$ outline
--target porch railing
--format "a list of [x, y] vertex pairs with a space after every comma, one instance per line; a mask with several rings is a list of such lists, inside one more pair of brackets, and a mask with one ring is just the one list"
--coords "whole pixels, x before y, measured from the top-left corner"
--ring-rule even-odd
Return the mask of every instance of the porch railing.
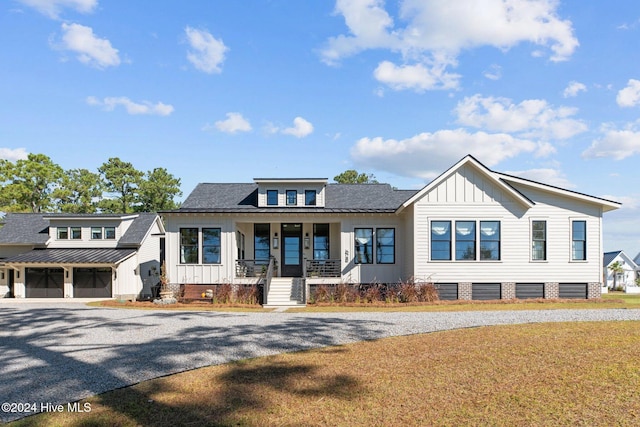
[[236, 260], [235, 265], [235, 277], [240, 278], [250, 278], [259, 277], [263, 276], [266, 272], [268, 268], [268, 263], [263, 260], [255, 261], [257, 260], [240, 259], [242, 260]]
[[340, 259], [315, 260], [311, 260], [307, 259], [305, 262], [305, 277], [340, 277], [341, 273], [340, 266], [341, 268]]

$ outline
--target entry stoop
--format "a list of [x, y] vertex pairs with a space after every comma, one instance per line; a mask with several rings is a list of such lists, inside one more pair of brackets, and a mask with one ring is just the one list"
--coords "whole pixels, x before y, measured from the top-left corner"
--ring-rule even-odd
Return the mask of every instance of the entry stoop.
[[301, 278], [284, 278], [278, 277], [276, 278], [272, 278], [270, 284], [267, 296], [267, 303], [263, 306], [267, 308], [274, 307], [305, 307], [303, 287], [305, 281]]

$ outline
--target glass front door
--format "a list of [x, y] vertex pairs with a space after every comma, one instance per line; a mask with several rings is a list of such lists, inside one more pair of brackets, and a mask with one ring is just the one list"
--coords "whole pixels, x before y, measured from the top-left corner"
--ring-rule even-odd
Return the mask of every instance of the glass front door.
[[302, 224], [282, 224], [282, 238], [283, 240], [281, 248], [282, 270], [282, 277], [298, 277], [302, 276]]

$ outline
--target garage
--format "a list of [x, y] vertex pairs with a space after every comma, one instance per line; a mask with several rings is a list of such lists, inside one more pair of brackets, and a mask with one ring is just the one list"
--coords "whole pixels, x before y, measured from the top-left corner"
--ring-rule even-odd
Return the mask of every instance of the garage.
[[76, 298], [112, 298], [112, 272], [111, 268], [73, 268], [73, 286], [74, 292], [73, 296]]
[[472, 283], [472, 300], [495, 300], [501, 298], [501, 283]]
[[26, 298], [64, 298], [64, 273], [62, 268], [25, 268], [25, 288]]
[[440, 283], [435, 285], [438, 295], [439, 300], [458, 300], [458, 287], [457, 283]]
[[529, 299], [544, 298], [544, 283], [516, 283], [516, 299]]
[[566, 299], [587, 299], [587, 283], [559, 283], [559, 298]]

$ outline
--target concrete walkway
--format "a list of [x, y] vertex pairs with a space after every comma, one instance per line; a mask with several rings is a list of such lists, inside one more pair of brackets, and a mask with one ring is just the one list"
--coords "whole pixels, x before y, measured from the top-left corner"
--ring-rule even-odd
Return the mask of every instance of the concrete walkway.
[[[76, 302], [54, 302], [42, 303], [23, 300], [19, 303], [0, 302], [0, 396], [3, 402], [33, 402], [38, 408], [42, 404], [62, 404], [149, 379], [196, 368], [247, 358], [393, 336], [479, 326], [522, 323], [568, 321], [640, 320], [640, 310], [566, 310], [429, 313], [251, 313], [151, 311], [101, 308], [92, 308]], [[0, 423], [30, 414], [0, 412]]]

